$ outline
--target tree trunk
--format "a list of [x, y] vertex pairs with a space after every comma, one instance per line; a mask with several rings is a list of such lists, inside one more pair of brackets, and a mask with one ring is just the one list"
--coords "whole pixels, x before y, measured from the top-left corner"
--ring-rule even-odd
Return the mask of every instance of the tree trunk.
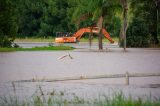
[[103, 50], [102, 38], [102, 34], [100, 32], [98, 37], [99, 39], [98, 38], [99, 41], [99, 50]]
[[122, 30], [123, 40], [123, 45], [125, 51], [126, 49], [126, 38], [127, 24], [127, 17], [128, 5], [127, 0], [123, 0], [123, 4], [122, 2], [123, 8], [123, 26]]
[[91, 28], [89, 36], [89, 46], [91, 49], [92, 43], [93, 31], [92, 32], [93, 28], [91, 25]]
[[159, 14], [160, 10], [159, 12], [160, 8], [160, 0], [157, 2], [157, 29], [158, 27], [157, 32], [159, 38], [160, 36], [160, 31], [159, 33], [160, 29], [160, 21], [159, 16], [160, 18], [160, 12]]
[[99, 46], [99, 50], [102, 50], [103, 49], [102, 38], [102, 32], [103, 20], [103, 16], [101, 16], [98, 21], [97, 25], [99, 29], [98, 40], [99, 45], [98, 43]]
[[157, 27], [156, 31], [157, 29], [157, 35], [156, 33], [157, 37], [156, 35], [157, 40], [156, 43], [158, 44], [159, 43], [158, 39], [159, 35], [159, 10], [160, 0], [156, 0], [156, 4], [157, 16]]

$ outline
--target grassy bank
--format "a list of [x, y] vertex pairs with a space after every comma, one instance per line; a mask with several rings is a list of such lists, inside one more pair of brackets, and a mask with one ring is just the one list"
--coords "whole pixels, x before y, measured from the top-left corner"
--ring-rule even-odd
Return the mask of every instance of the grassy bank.
[[75, 48], [68, 46], [50, 46], [46, 47], [40, 47], [26, 48], [0, 48], [0, 52], [7, 52], [20, 51], [50, 51], [63, 50], [72, 50]]
[[[80, 42], [89, 42], [89, 39], [87, 38], [82, 38], [81, 37]], [[112, 38], [114, 42], [118, 42], [119, 39], [116, 37], [114, 37]], [[98, 42], [98, 38], [94, 38], [93, 37], [92, 42]], [[110, 42], [105, 38], [103, 38], [103, 42]]]
[[13, 41], [16, 42], [54, 42], [54, 39], [56, 38], [17, 38]]
[[[16, 37], [15, 42], [54, 42], [54, 39], [56, 38], [17, 38]], [[87, 42], [90, 40], [88, 38], [84, 38], [84, 37], [80, 39], [80, 42]], [[92, 42], [93, 41], [94, 42], [98, 42], [98, 38], [93, 38]], [[118, 42], [118, 39], [119, 38], [115, 37], [112, 39], [116, 42]], [[103, 41], [106, 42], [110, 42], [108, 40], [104, 38]]]
[[[27, 96], [27, 98], [21, 91], [21, 94], [17, 93], [17, 89], [19, 92], [19, 90], [14, 82], [12, 82], [12, 85], [13, 89], [9, 89], [14, 91], [12, 92], [13, 91], [7, 93], [6, 95], [0, 95], [0, 106], [160, 106], [160, 95], [159, 97], [155, 97], [151, 95], [141, 96], [136, 97], [132, 95], [125, 96], [125, 94], [120, 90], [115, 91], [112, 93], [108, 92], [109, 94], [110, 95], [105, 94], [101, 94], [93, 96], [94, 94], [88, 98], [87, 95], [81, 95], [77, 96], [76, 93], [69, 92], [66, 90], [58, 90], [58, 91], [53, 88], [52, 90], [47, 91], [43, 89], [43, 86], [39, 85], [40, 86], [36, 86], [36, 90], [31, 96]], [[22, 85], [20, 88], [22, 89]]]
[[127, 98], [121, 93], [114, 93], [116, 94], [111, 96], [113, 97], [108, 97], [104, 95], [101, 95], [101, 98], [97, 99], [89, 100], [87, 100], [83, 98], [81, 98], [75, 95], [71, 98], [73, 99], [68, 99], [63, 91], [59, 91], [61, 92], [52, 92], [47, 98], [42, 91], [42, 95], [37, 95], [25, 100], [19, 100], [21, 99], [15, 96], [10, 96], [9, 98], [5, 97], [0, 97], [0, 106], [160, 106], [160, 100], [158, 100], [154, 101], [149, 98], [149, 99], [144, 100], [141, 98], [135, 99], [137, 100], [130, 98], [132, 97]]

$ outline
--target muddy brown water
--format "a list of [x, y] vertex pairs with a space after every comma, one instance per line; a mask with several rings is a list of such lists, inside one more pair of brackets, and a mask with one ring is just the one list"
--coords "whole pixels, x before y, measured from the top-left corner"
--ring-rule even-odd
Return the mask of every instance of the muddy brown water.
[[[112, 48], [107, 51], [103, 52], [99, 52], [87, 50], [63, 51], [48, 51], [20, 52], [6, 52], [0, 53], [0, 95], [13, 94], [13, 88], [12, 81], [21, 80], [31, 79], [35, 78], [44, 79], [69, 77], [87, 75], [93, 75], [116, 74], [123, 74], [127, 72], [132, 73], [160, 73], [160, 50], [148, 49], [128, 49], [127, 52], [123, 52], [123, 50], [118, 48]], [[114, 92], [119, 90], [123, 91], [127, 95], [132, 94], [136, 97], [143, 96], [141, 97], [153, 95], [153, 97], [160, 98], [160, 77], [148, 77], [144, 78], [130, 78], [130, 86], [124, 86], [125, 80], [124, 78], [107, 79], [87, 80], [72, 81], [54, 82], [49, 83], [43, 82], [15, 83], [17, 94], [23, 96], [29, 95], [28, 96], [32, 96], [40, 84], [46, 93], [54, 89], [60, 91], [65, 91], [69, 93], [74, 93], [82, 97], [98, 97], [98, 95], [103, 94], [110, 95], [112, 90]], [[70, 59], [69, 57], [59, 60], [59, 57], [69, 53], [74, 59]]]

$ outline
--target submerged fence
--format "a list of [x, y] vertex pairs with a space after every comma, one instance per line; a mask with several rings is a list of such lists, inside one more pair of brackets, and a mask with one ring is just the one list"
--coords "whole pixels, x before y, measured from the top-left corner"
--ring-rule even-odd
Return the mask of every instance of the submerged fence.
[[16, 82], [53, 82], [62, 81], [77, 80], [93, 79], [97, 79], [112, 78], [125, 78], [125, 84], [128, 85], [129, 85], [129, 78], [132, 77], [149, 77], [156, 76], [160, 76], [160, 73], [130, 73], [126, 72], [125, 74], [117, 74], [103, 75], [88, 76], [83, 76], [69, 77], [60, 78], [50, 79], [42, 79], [34, 78], [30, 80], [25, 80], [13, 81]]

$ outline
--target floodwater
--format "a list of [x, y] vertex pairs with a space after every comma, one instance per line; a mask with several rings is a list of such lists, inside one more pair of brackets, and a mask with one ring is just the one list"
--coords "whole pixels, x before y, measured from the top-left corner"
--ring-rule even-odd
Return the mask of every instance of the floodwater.
[[[22, 52], [24, 51], [16, 52], [6, 52], [0, 53], [0, 95], [5, 95], [13, 93], [12, 81], [22, 80], [37, 79], [50, 79], [67, 77], [80, 76], [86, 76], [110, 74], [123, 74], [127, 72], [132, 73], [160, 73], [160, 50], [148, 49], [128, 49], [127, 52], [123, 52], [123, 50], [119, 48], [111, 48], [106, 51], [101, 52], [89, 50], [62, 51], [38, 51]], [[99, 94], [103, 94], [110, 95], [109, 92], [114, 91], [121, 90], [127, 95], [131, 94], [137, 97], [142, 96], [148, 96], [152, 95], [154, 97], [160, 98], [160, 77], [154, 77], [142, 78], [130, 78], [130, 86], [125, 86], [125, 78], [105, 79], [83, 80], [75, 81], [49, 82], [39, 82], [16, 83], [17, 93], [23, 96], [30, 96], [37, 90], [37, 85], [41, 85], [44, 91], [48, 92], [53, 90], [53, 89], [61, 91], [65, 91], [70, 93], [74, 93], [82, 97], [98, 97]], [[59, 58], [69, 53], [74, 59], [67, 57], [60, 59]]]

